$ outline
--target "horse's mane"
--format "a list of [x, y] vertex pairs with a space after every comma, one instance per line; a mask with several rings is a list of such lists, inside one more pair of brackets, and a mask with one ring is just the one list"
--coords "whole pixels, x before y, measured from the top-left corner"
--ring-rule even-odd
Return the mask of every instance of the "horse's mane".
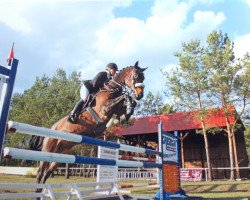
[[120, 79], [124, 78], [124, 74], [125, 75], [127, 70], [132, 68], [134, 66], [130, 66], [126, 67], [120, 70], [118, 74], [117, 72], [114, 76], [114, 80], [117, 81], [122, 80]]

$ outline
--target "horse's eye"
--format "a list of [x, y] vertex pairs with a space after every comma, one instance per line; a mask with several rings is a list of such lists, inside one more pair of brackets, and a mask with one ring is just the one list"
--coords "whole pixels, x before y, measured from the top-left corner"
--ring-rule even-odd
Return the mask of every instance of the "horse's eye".
[[138, 74], [136, 72], [134, 75], [134, 79], [137, 79], [138, 78]]

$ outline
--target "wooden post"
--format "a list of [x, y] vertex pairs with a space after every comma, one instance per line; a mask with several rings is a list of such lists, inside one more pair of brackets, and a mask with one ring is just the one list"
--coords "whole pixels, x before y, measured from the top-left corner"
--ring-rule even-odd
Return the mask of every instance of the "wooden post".
[[65, 178], [68, 179], [69, 179], [69, 165], [70, 164], [66, 163], [66, 167]]

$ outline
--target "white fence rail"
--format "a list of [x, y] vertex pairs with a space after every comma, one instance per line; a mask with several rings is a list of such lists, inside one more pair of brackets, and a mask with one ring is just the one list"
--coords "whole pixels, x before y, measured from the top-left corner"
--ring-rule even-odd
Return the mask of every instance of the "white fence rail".
[[[218, 173], [223, 172], [225, 174], [231, 170], [236, 170], [237, 168], [233, 167], [235, 168], [225, 167], [220, 167], [218, 168], [212, 168], [212, 172], [214, 173]], [[185, 170], [192, 170], [199, 169], [203, 171], [204, 176], [203, 180], [207, 181], [208, 179], [208, 168], [182, 168]], [[250, 166], [248, 167], [240, 167], [238, 168], [241, 173], [242, 170], [249, 170], [248, 175], [248, 177], [244, 177], [243, 179], [249, 179], [250, 177]], [[225, 177], [227, 176], [226, 175], [223, 177], [215, 180], [224, 180], [229, 179]], [[182, 169], [181, 167], [180, 171]]]
[[[154, 170], [138, 170], [138, 168], [119, 168], [118, 175], [118, 179], [120, 180], [139, 179], [157, 179], [157, 174], [156, 169]], [[73, 175], [78, 176], [76, 175], [87, 177], [96, 177], [96, 168], [70, 168], [70, 174]], [[203, 174], [203, 176], [202, 180], [208, 181], [208, 168], [182, 168], [179, 170], [202, 170]], [[230, 171], [231, 169], [228, 167], [222, 167], [218, 168], [212, 168], [213, 173], [218, 173], [223, 172], [225, 173]], [[62, 175], [66, 173], [66, 168], [58, 168], [58, 175]], [[243, 170], [249, 170], [249, 175], [250, 173], [250, 167], [239, 167], [240, 172]], [[224, 180], [228, 179], [226, 177], [222, 177], [222, 178], [217, 180]], [[249, 179], [250, 177], [244, 177], [244, 179]], [[237, 168], [233, 168], [234, 171]]]
[[[156, 179], [157, 177], [157, 173], [156, 169], [154, 170], [138, 170], [138, 168], [119, 168], [118, 173], [118, 180], [122, 180], [139, 179], [148, 179], [146, 180]], [[70, 176], [82, 176], [88, 178], [94, 178], [96, 177], [97, 169], [95, 168], [79, 168], [75, 167], [77, 168], [69, 168], [69, 172]], [[65, 175], [67, 169], [63, 167], [59, 167], [55, 173], [55, 175]]]
[[145, 179], [149, 180], [153, 179], [157, 179], [157, 169], [153, 170], [152, 169], [150, 170], [141, 170], [133, 169], [129, 169], [123, 168], [125, 169], [119, 169], [118, 174], [118, 179], [121, 180], [139, 179], [143, 179], [145, 180]]
[[[154, 170], [138, 170], [138, 168], [119, 168], [118, 173], [118, 179], [120, 180], [139, 179], [149, 179], [147, 180], [156, 179], [157, 177], [157, 173], [156, 169]], [[82, 168], [72, 167], [74, 168], [69, 168], [69, 172], [70, 176], [81, 176], [87, 178], [94, 178], [96, 177], [97, 169], [95, 168]], [[67, 170], [65, 167], [61, 167], [56, 170], [55, 175], [65, 175]]]
[[[112, 182], [104, 182], [100, 183], [81, 183], [75, 184], [77, 183], [67, 184], [0, 184], [0, 190], [8, 190], [8, 193], [0, 193], [0, 199], [20, 199], [35, 198], [48, 199], [55, 200], [59, 197], [64, 197], [64, 199], [77, 199], [82, 200], [103, 198], [107, 197], [118, 196], [122, 200], [124, 200], [122, 196], [119, 192], [118, 185]], [[35, 193], [34, 190], [42, 188], [42, 193]], [[18, 188], [22, 190], [22, 192], [17, 192]], [[100, 186], [100, 188], [96, 190], [96, 186]], [[26, 192], [23, 192], [24, 189], [30, 191]], [[57, 190], [60, 188], [60, 191]]]
[[[118, 180], [140, 179], [144, 179], [153, 180], [157, 179], [157, 173], [155, 168], [155, 170], [149, 169], [151, 170], [141, 170], [137, 168], [119, 168], [118, 175]], [[78, 176], [88, 178], [96, 178], [97, 168], [93, 168], [75, 167], [71, 167], [70, 166], [69, 171], [70, 176]], [[202, 180], [208, 181], [207, 180], [208, 172], [208, 168], [182, 168], [179, 170], [195, 170], [199, 169], [203, 171], [203, 176]], [[66, 173], [67, 168], [65, 167], [60, 167], [55, 171], [54, 175], [65, 175]], [[214, 168], [212, 169], [214, 173], [225, 172], [225, 173], [230, 171], [230, 167], [225, 167], [221, 168]], [[9, 167], [10, 169], [4, 172], [6, 173], [3, 174], [17, 174], [18, 171], [14, 169], [15, 173], [11, 173], [8, 171], [11, 171], [11, 167]], [[239, 170], [249, 170], [250, 173], [250, 167], [240, 167]], [[2, 170], [3, 166], [2, 169], [0, 166], [0, 174], [3, 173]], [[33, 167], [29, 169], [34, 171], [35, 171]], [[23, 169], [28, 169], [28, 167], [24, 167]], [[250, 177], [245, 177], [245, 179], [249, 179]], [[227, 178], [222, 178], [220, 179], [224, 180]], [[19, 171], [22, 169], [19, 166]], [[22, 174], [19, 172], [20, 175]], [[235, 168], [232, 169], [235, 170]]]

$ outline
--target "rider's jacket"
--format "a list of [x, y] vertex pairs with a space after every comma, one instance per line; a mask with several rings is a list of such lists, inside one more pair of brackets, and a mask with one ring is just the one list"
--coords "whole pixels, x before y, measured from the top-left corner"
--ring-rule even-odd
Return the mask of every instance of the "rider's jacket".
[[85, 86], [89, 91], [89, 93], [96, 93], [102, 86], [103, 88], [104, 83], [110, 80], [111, 79], [111, 75], [106, 71], [101, 71], [103, 72], [99, 72], [94, 78], [95, 79], [89, 80], [85, 80], [83, 83]]

